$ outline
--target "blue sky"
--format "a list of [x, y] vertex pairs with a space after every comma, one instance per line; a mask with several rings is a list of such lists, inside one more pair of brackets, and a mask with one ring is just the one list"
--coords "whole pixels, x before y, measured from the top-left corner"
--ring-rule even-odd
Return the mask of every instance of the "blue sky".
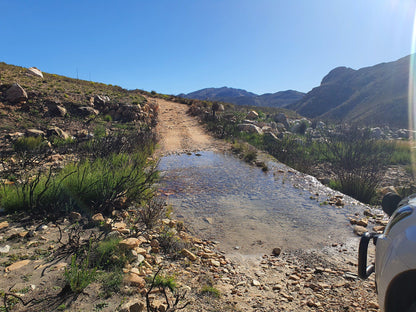
[[26, 67], [35, 66], [46, 72], [59, 74], [83, 79], [115, 84], [130, 89], [136, 88], [168, 94], [186, 93], [207, 87], [220, 87], [225, 86], [245, 89], [259, 94], [290, 89], [306, 92], [319, 85], [323, 77], [332, 69], [338, 66], [346, 66], [356, 69], [398, 59], [411, 53], [412, 30], [416, 6], [416, 0], [206, 0], [71, 1], [41, 0], [36, 1], [0, 0], [0, 61]]

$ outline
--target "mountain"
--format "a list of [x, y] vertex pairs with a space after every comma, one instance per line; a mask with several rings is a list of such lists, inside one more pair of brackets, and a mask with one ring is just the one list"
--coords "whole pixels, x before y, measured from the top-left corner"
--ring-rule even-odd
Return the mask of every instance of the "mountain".
[[304, 96], [300, 101], [290, 104], [286, 108], [291, 109], [306, 117], [348, 122], [356, 122], [367, 125], [390, 126], [404, 128], [408, 128], [408, 92], [410, 55], [393, 62], [383, 63], [377, 65], [356, 70], [345, 67], [338, 67], [330, 71], [322, 80], [320, 86], [313, 89]]
[[194, 99], [215, 101], [232, 103], [238, 105], [262, 106], [271, 107], [282, 107], [298, 101], [305, 95], [304, 93], [292, 90], [282, 91], [275, 93], [271, 93], [260, 95], [255, 94], [246, 90], [224, 87], [220, 88], [208, 88], [185, 94], [179, 94], [178, 96], [185, 98]]

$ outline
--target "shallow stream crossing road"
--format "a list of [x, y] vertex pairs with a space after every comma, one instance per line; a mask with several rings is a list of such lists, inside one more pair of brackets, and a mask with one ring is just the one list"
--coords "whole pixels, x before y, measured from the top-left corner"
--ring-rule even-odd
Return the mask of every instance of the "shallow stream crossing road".
[[224, 141], [218, 140], [207, 134], [205, 130], [196, 117], [188, 116], [187, 111], [190, 106], [161, 99], [148, 99], [151, 101], [156, 101], [159, 106], [159, 122], [157, 128], [157, 130], [160, 136], [160, 147], [157, 153], [161, 156], [172, 154], [192, 152], [207, 150], [214, 151], [227, 149], [228, 144]]

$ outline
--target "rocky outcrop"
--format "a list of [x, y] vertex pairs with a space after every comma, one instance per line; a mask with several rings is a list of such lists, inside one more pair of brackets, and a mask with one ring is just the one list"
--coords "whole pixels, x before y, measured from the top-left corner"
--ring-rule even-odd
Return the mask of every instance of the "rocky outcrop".
[[6, 92], [6, 100], [9, 102], [15, 104], [13, 103], [25, 102], [28, 98], [26, 91], [17, 83], [14, 83]]
[[26, 72], [27, 75], [32, 76], [43, 78], [44, 78], [43, 75], [42, 70], [41, 72], [38, 68], [34, 67], [30, 67], [32, 68], [28, 68]]

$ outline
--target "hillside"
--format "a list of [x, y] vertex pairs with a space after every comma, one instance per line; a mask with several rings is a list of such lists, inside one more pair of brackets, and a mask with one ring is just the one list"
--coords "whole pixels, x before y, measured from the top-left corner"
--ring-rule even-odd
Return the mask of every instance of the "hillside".
[[368, 125], [389, 126], [403, 128], [408, 128], [408, 87], [410, 55], [396, 61], [377, 65], [356, 70], [345, 67], [338, 67], [329, 72], [322, 80], [320, 86], [313, 89], [309, 92], [299, 101], [286, 107], [292, 109], [305, 117], [350, 122], [358, 122]]
[[235, 105], [268, 107], [283, 107], [299, 100], [304, 96], [304, 93], [292, 90], [282, 91], [274, 93], [270, 93], [259, 95], [249, 92], [245, 90], [225, 87], [220, 88], [208, 88], [185, 94], [180, 94], [179, 96], [184, 98], [193, 99], [216, 101], [237, 104]]

